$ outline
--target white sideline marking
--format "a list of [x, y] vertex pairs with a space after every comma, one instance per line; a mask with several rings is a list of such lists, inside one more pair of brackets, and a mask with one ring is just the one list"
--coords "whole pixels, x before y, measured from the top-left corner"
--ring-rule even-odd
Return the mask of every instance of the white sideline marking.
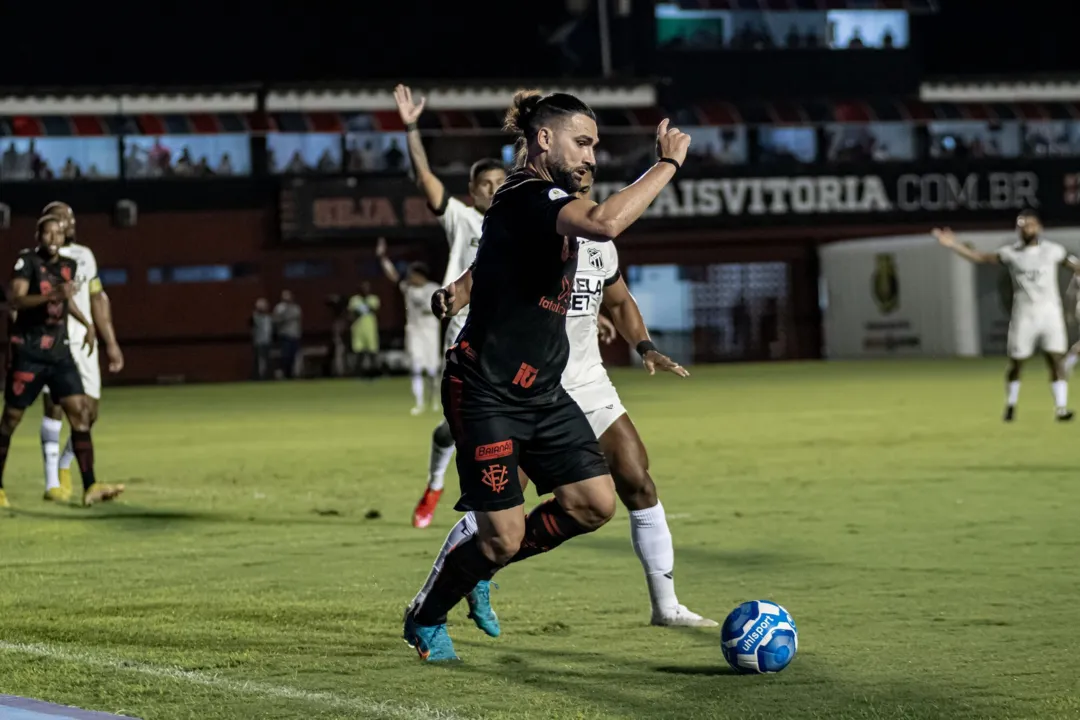
[[283, 685], [276, 685], [251, 681], [238, 681], [212, 674], [172, 667], [152, 665], [110, 657], [106, 655], [41, 644], [12, 643], [0, 641], [0, 651], [25, 654], [96, 667], [134, 672], [154, 677], [177, 680], [235, 693], [245, 693], [263, 697], [293, 700], [351, 710], [373, 717], [442, 720], [464, 720], [460, 716], [422, 704], [411, 707], [400, 705], [390, 701], [378, 701], [321, 691], [310, 691]]

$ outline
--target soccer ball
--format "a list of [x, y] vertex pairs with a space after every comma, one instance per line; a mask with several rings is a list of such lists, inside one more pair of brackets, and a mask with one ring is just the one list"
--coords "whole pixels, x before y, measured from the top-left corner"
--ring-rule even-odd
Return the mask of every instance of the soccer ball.
[[725, 658], [732, 668], [741, 673], [776, 673], [786, 668], [796, 654], [798, 642], [795, 622], [784, 608], [770, 601], [761, 600], [745, 602], [734, 609], [727, 617], [722, 627], [722, 650]]

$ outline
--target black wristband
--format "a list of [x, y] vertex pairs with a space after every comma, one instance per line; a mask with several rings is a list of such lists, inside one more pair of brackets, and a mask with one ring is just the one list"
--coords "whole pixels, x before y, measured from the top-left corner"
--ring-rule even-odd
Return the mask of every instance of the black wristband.
[[659, 157], [658, 162], [664, 163], [668, 163], [674, 166], [677, 171], [681, 170], [681, 164], [677, 161], [672, 158], [668, 157]]
[[656, 345], [650, 340], [643, 340], [637, 344], [636, 349], [637, 353], [642, 357], [650, 351], [656, 351], [657, 349]]
[[405, 124], [406, 132], [410, 132], [414, 130], [418, 130], [418, 124], [415, 122], [410, 122]]

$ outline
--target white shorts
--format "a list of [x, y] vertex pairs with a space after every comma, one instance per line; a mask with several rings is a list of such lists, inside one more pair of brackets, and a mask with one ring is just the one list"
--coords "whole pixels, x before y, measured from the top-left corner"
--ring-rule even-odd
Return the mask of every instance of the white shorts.
[[626, 411], [616, 390], [609, 378], [605, 375], [603, 379], [567, 391], [584, 413], [597, 438], [601, 437]]
[[1063, 316], [1056, 313], [1030, 316], [1022, 315], [1011, 319], [1009, 326], [1007, 344], [1008, 356], [1013, 359], [1025, 359], [1032, 356], [1038, 350], [1048, 353], [1063, 354], [1068, 350], [1067, 332]]
[[[96, 400], [100, 400], [101, 394], [101, 374], [99, 362], [100, 354], [96, 343], [92, 354], [88, 355], [81, 345], [82, 339], [72, 338], [70, 350], [73, 359], [78, 369], [83, 387], [84, 394]], [[48, 386], [43, 389], [43, 394], [49, 394]]]
[[442, 354], [439, 342], [439, 333], [437, 327], [429, 330], [413, 330], [406, 327], [406, 352], [410, 360], [411, 368], [414, 374], [426, 371], [433, 374], [437, 373], [442, 364]]

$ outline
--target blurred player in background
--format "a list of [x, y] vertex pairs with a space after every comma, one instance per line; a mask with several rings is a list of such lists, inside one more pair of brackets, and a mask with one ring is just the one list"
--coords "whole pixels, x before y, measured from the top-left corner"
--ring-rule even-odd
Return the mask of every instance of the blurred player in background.
[[404, 297], [406, 312], [405, 345], [410, 364], [412, 389], [415, 404], [411, 412], [415, 416], [424, 412], [426, 384], [433, 412], [439, 410], [437, 383], [442, 364], [442, 352], [440, 332], [440, 319], [433, 314], [430, 302], [431, 297], [440, 287], [431, 280], [427, 265], [417, 262], [410, 264], [404, 281], [388, 257], [385, 238], [379, 238], [376, 251], [385, 275], [398, 286]]
[[363, 281], [360, 285], [359, 292], [349, 299], [347, 309], [353, 319], [350, 330], [351, 338], [351, 348], [355, 371], [371, 379], [378, 372], [378, 361], [379, 343], [377, 313], [381, 304], [379, 297], [373, 293], [369, 282]]
[[1068, 391], [1063, 356], [1068, 348], [1067, 333], [1058, 278], [1058, 268], [1063, 266], [1080, 273], [1080, 260], [1068, 253], [1064, 247], [1041, 237], [1042, 227], [1039, 217], [1033, 210], [1023, 210], [1015, 220], [1020, 241], [991, 252], [980, 252], [959, 243], [954, 233], [948, 228], [933, 230], [933, 234], [942, 245], [968, 260], [977, 263], [1001, 264], [1009, 271], [1014, 292], [1007, 344], [1008, 362], [1006, 402], [1004, 420], [1009, 423], [1015, 419], [1015, 408], [1019, 395], [1022, 363], [1038, 350], [1042, 350], [1050, 369], [1051, 387], [1057, 421], [1073, 420], [1073, 412], [1067, 408]]
[[[431, 171], [417, 124], [425, 105], [424, 97], [415, 102], [410, 88], [399, 84], [393, 92], [400, 116], [407, 129], [408, 149], [416, 182], [447, 236], [450, 249], [443, 285], [448, 285], [470, 267], [476, 255], [482, 228], [483, 216], [489, 207], [496, 191], [506, 181], [506, 171], [501, 161], [489, 158], [476, 161], [470, 169], [469, 191], [474, 204], [470, 207], [447, 193], [443, 184]], [[428, 485], [413, 514], [413, 525], [422, 528], [430, 524], [443, 489], [445, 473], [453, 456], [454, 444], [448, 424], [444, 420], [433, 432], [429, 464]], [[467, 317], [467, 310], [450, 319], [443, 345], [443, 351], [453, 345]]]
[[[652, 607], [651, 624], [665, 626], [715, 627], [718, 623], [694, 613], [678, 602], [673, 581], [674, 551], [670, 529], [649, 470], [649, 459], [644, 445], [604, 367], [598, 340], [610, 342], [610, 322], [600, 314], [601, 306], [612, 315], [614, 327], [641, 356], [644, 368], [652, 375], [658, 369], [686, 378], [690, 373], [659, 351], [650, 339], [643, 317], [621, 274], [616, 244], [579, 239], [577, 270], [566, 319], [570, 355], [560, 383], [585, 414], [610, 468], [618, 495], [630, 514], [632, 545], [644, 569]], [[413, 602], [418, 605], [434, 582], [449, 551], [476, 532], [476, 520], [469, 512], [451, 530], [424, 586]], [[490, 583], [483, 580], [467, 597], [471, 615], [483, 631], [494, 636], [499, 634], [498, 618], [490, 608]], [[578, 197], [588, 198], [593, 180], [590, 172]]]
[[62, 407], [71, 424], [74, 453], [78, 461], [84, 486], [83, 505], [89, 505], [113, 499], [123, 491], [123, 485], [112, 486], [95, 482], [93, 446], [91, 436], [91, 405], [82, 385], [81, 373], [69, 344], [68, 319], [69, 314], [84, 328], [82, 343], [84, 355], [91, 356], [95, 341], [95, 332], [89, 321], [72, 300], [75, 294], [76, 261], [59, 255], [65, 240], [65, 219], [59, 216], [47, 215], [37, 221], [37, 248], [21, 251], [15, 264], [10, 295], [11, 308], [17, 313], [11, 332], [3, 414], [0, 424], [0, 508], [9, 506], [2, 484], [2, 473], [10, 447], [10, 441], [24, 414], [45, 387], [50, 389], [53, 400]]
[[[76, 241], [76, 220], [72, 208], [63, 202], [55, 201], [44, 207], [43, 215], [51, 214], [60, 218], [64, 225], [65, 242], [59, 252], [61, 256], [75, 261], [77, 267], [74, 283], [75, 292], [72, 301], [84, 317], [91, 319], [100, 343], [104, 343], [110, 373], [118, 373], [124, 368], [124, 357], [117, 340], [112, 321], [111, 303], [98, 276], [98, 266], [91, 248]], [[54, 403], [47, 387], [44, 391], [44, 413], [40, 434], [45, 470], [45, 500], [67, 501], [72, 493], [70, 465], [76, 460], [71, 435], [60, 454], [59, 438], [62, 427], [62, 408]], [[95, 424], [98, 417], [101, 389], [100, 355], [95, 345], [85, 350], [83, 342], [88, 331], [75, 317], [68, 315], [68, 333], [71, 353], [79, 371], [90, 412], [90, 424]]]

